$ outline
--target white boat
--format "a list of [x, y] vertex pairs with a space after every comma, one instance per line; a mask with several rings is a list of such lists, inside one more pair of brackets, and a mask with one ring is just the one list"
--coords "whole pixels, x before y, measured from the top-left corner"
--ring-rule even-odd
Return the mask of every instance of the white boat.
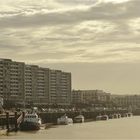
[[75, 117], [74, 120], [75, 123], [83, 123], [84, 121], [84, 116], [83, 115], [79, 115]]
[[20, 126], [20, 130], [24, 131], [35, 130], [39, 130], [39, 128], [40, 130], [41, 120], [36, 113], [32, 113], [30, 114], [29, 113], [25, 114], [25, 115], [22, 122], [21, 122]]
[[103, 115], [100, 115], [96, 116], [96, 118], [97, 122], [99, 120], [101, 120], [102, 116]]
[[108, 120], [109, 119], [108, 115], [102, 115], [101, 120]]
[[74, 123], [73, 122], [72, 118], [67, 118], [69, 117], [65, 115], [67, 114], [64, 115], [57, 119], [57, 123], [58, 125], [61, 124], [65, 124], [66, 125]]
[[99, 120], [108, 120], [109, 119], [108, 115], [98, 115], [96, 118], [97, 122]]

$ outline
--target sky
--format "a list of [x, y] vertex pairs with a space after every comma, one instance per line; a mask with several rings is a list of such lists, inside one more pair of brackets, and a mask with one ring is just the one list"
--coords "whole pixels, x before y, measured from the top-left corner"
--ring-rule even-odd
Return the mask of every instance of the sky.
[[0, 0], [0, 58], [9, 58], [16, 61], [21, 61], [30, 64], [38, 65], [42, 67], [48, 67], [54, 69], [58, 69], [72, 73], [72, 89], [100, 89], [113, 94], [140, 94], [140, 16], [140, 0], [38, 0]]

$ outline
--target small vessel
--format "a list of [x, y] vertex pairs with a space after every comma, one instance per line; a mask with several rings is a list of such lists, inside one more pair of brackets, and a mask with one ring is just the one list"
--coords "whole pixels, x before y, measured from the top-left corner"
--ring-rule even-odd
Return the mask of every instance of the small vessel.
[[79, 115], [75, 117], [74, 120], [75, 123], [83, 123], [84, 121], [84, 116], [83, 115]]
[[117, 114], [119, 119], [120, 117], [121, 119], [121, 114]]
[[114, 115], [113, 113], [113, 118], [116, 119], [118, 119], [118, 114], [116, 112]]
[[57, 119], [57, 123], [58, 125], [60, 124], [69, 125], [67, 124], [72, 124], [73, 122], [72, 118], [68, 118], [68, 116], [66, 114]]
[[123, 113], [122, 116], [123, 117], [128, 117], [128, 114], [127, 113]]
[[128, 113], [127, 114], [128, 117], [132, 117], [133, 115], [134, 114], [130, 112]]
[[108, 115], [102, 115], [101, 120], [108, 120], [109, 119]]
[[108, 115], [98, 115], [96, 118], [96, 120], [108, 120], [109, 119]]
[[111, 113], [108, 117], [110, 118], [108, 119], [113, 119], [114, 117], [113, 113], [112, 115]]
[[101, 120], [102, 116], [103, 115], [100, 115], [96, 116], [96, 118], [97, 122], [99, 120]]
[[41, 121], [41, 120], [36, 113], [30, 113], [32, 114], [28, 113], [26, 114], [25, 115], [22, 122], [21, 122], [20, 126], [20, 130], [25, 131], [35, 130], [39, 130], [40, 129]]

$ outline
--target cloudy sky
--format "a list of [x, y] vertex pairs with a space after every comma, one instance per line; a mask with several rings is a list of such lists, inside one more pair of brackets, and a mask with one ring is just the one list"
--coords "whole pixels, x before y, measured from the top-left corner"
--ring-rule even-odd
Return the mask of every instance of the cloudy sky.
[[72, 87], [75, 89], [101, 89], [116, 94], [140, 94], [140, 6], [140, 0], [38, 0], [0, 0], [0, 58], [10, 58], [16, 61], [23, 61], [29, 64], [36, 64], [45, 67], [60, 69], [64, 71], [72, 72]]

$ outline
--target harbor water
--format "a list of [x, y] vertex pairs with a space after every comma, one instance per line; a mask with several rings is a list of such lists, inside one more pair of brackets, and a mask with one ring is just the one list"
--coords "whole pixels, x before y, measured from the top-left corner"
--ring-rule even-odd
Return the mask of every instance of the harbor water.
[[140, 117], [138, 116], [135, 116], [131, 117], [116, 119], [112, 119], [105, 121], [98, 121], [75, 124], [67, 125], [63, 125], [55, 126], [52, 128], [46, 129], [42, 128], [41, 130], [34, 132], [22, 132], [12, 133], [8, 135], [10, 136], [0, 136], [0, 139], [5, 140], [139, 140], [140, 138]]

